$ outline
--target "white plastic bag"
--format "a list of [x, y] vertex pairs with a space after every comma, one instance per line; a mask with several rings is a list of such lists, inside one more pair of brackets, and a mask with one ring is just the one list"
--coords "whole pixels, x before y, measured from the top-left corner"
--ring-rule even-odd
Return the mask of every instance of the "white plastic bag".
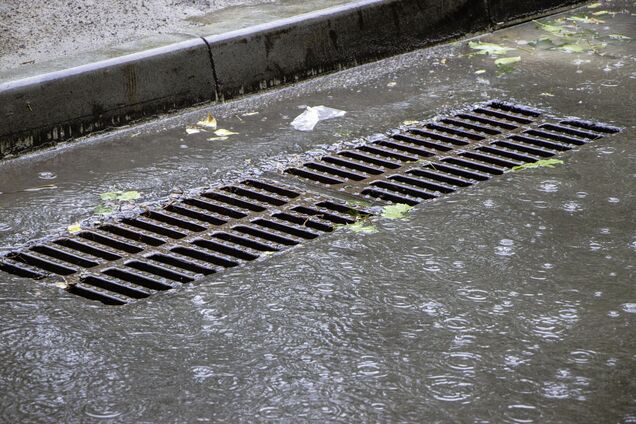
[[309, 107], [301, 114], [294, 119], [291, 124], [294, 129], [301, 131], [312, 131], [318, 122], [324, 120], [345, 116], [346, 112], [341, 110], [331, 108], [323, 106], [316, 106], [314, 107]]

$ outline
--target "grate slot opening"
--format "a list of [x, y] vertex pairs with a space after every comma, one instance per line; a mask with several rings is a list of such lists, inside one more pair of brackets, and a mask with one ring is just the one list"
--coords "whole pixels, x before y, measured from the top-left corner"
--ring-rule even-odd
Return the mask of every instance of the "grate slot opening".
[[265, 252], [277, 251], [282, 250], [278, 247], [273, 245], [267, 244], [250, 239], [251, 238], [242, 237], [226, 233], [216, 233], [211, 235], [216, 238], [217, 238], [250, 248], [258, 251]]
[[161, 245], [165, 243], [165, 241], [161, 239], [127, 229], [120, 226], [110, 225], [106, 225], [99, 227], [99, 229], [131, 240], [140, 242], [149, 245], [153, 246], [157, 246]]
[[55, 244], [84, 253], [103, 259], [110, 261], [121, 259], [122, 256], [116, 254], [111, 252], [107, 251], [70, 239], [60, 239], [54, 241]]
[[371, 167], [362, 163], [354, 162], [346, 160], [331, 156], [324, 156], [321, 160], [328, 163], [339, 166], [363, 172], [367, 174], [374, 175], [379, 175], [386, 172], [382, 169]]
[[519, 127], [508, 122], [504, 122], [489, 118], [470, 114], [459, 114], [458, 117], [464, 119], [473, 121], [488, 125], [495, 127], [501, 128], [510, 131]]
[[522, 124], [528, 124], [532, 123], [532, 120], [514, 115], [484, 108], [478, 108], [473, 111], [473, 113], [483, 114], [488, 116], [515, 122]]
[[290, 189], [276, 185], [256, 180], [246, 180], [241, 183], [243, 184], [263, 190], [286, 197], [291, 199], [299, 197], [300, 193], [295, 192]]
[[482, 172], [495, 175], [500, 175], [504, 173], [504, 170], [493, 166], [495, 165], [490, 166], [481, 163], [477, 163], [470, 160], [463, 159], [457, 158], [445, 158], [441, 160], [444, 162], [468, 168]]
[[140, 247], [136, 246], [108, 237], [92, 232], [79, 232], [79, 237], [83, 238], [90, 241], [107, 246], [129, 253], [136, 253], [140, 252], [145, 249]]
[[406, 185], [403, 184], [393, 183], [386, 181], [373, 181], [370, 186], [383, 188], [383, 189], [400, 193], [405, 194], [412, 197], [423, 199], [433, 199], [439, 196], [430, 192]]
[[220, 189], [237, 195], [255, 200], [259, 202], [265, 203], [277, 206], [281, 206], [287, 203], [289, 199], [283, 199], [276, 197], [272, 194], [266, 194], [256, 191], [237, 186], [228, 186]]
[[507, 168], [512, 168], [512, 167], [521, 165], [525, 162], [511, 159], [507, 159], [489, 155], [485, 153], [481, 153], [480, 151], [473, 151], [460, 154], [459, 156], [494, 165]]
[[569, 125], [575, 127], [589, 130], [601, 133], [612, 134], [617, 133], [621, 131], [619, 128], [594, 122], [589, 121], [570, 119], [572, 120], [566, 120], [559, 122], [562, 124]]
[[312, 220], [308, 218], [297, 216], [287, 213], [277, 213], [271, 216], [279, 219], [290, 222], [295, 224], [325, 232], [333, 232], [333, 226], [316, 221]]
[[[223, 215], [231, 218], [238, 219], [248, 216], [248, 211], [240, 211], [216, 204], [208, 202], [198, 199], [184, 199], [182, 203], [192, 206], [205, 210]], [[222, 222], [225, 223], [226, 221]]]
[[201, 225], [163, 213], [152, 211], [148, 211], [141, 215], [154, 220], [185, 229], [186, 230], [194, 232], [201, 232], [206, 230], [207, 228]]
[[506, 150], [489, 146], [486, 146], [475, 149], [478, 151], [488, 153], [490, 154], [508, 158], [527, 163], [534, 162], [540, 159], [539, 157], [529, 155], [520, 153], [513, 151]]
[[239, 199], [235, 198], [235, 197], [215, 192], [206, 192], [201, 195], [205, 197], [214, 200], [219, 201], [223, 203], [235, 206], [256, 212], [261, 212], [267, 209], [264, 206]]
[[396, 169], [401, 167], [401, 164], [391, 161], [389, 161], [383, 158], [378, 157], [365, 154], [361, 152], [347, 151], [343, 151], [338, 153], [338, 155], [368, 163], [380, 166], [389, 169]]
[[524, 115], [534, 117], [538, 117], [541, 115], [540, 111], [519, 105], [513, 104], [506, 102], [494, 101], [489, 103], [489, 107], [505, 111]]
[[222, 219], [217, 216], [208, 214], [201, 211], [195, 210], [185, 207], [177, 205], [170, 205], [165, 208], [166, 212], [167, 211], [178, 214], [183, 216], [214, 225], [221, 225], [226, 224], [227, 220]]
[[474, 181], [464, 179], [441, 172], [434, 171], [432, 167], [431, 169], [416, 169], [407, 171], [407, 174], [425, 178], [449, 184], [453, 186], [462, 187], [467, 187], [472, 185], [476, 182]]
[[305, 215], [318, 217], [324, 220], [332, 222], [336, 224], [350, 224], [355, 222], [355, 220], [348, 217], [344, 217], [339, 215], [302, 206], [299, 206], [292, 209], [292, 210]]
[[510, 141], [498, 141], [491, 143], [494, 145], [507, 148], [526, 153], [534, 155], [541, 157], [550, 157], [556, 154], [552, 151], [545, 150], [541, 148], [530, 147], [524, 144], [514, 143]]
[[183, 283], [194, 281], [194, 278], [187, 275], [170, 270], [153, 264], [148, 263], [134, 260], [136, 261], [131, 261], [124, 264], [128, 267], [153, 274], [171, 280]]
[[110, 268], [103, 271], [103, 274], [123, 280], [128, 282], [134, 284], [153, 290], [158, 291], [164, 291], [172, 289], [174, 287], [172, 285], [159, 281], [151, 279], [136, 273], [124, 270], [117, 268]]
[[65, 266], [34, 255], [23, 252], [7, 256], [10, 259], [53, 273], [64, 276], [71, 275], [77, 272], [77, 269]]
[[444, 184], [439, 182], [435, 182], [430, 180], [426, 180], [410, 176], [398, 175], [392, 175], [387, 179], [394, 181], [416, 186], [428, 189], [447, 194], [456, 191], [456, 188]]
[[[250, 261], [257, 259], [260, 256], [257, 254], [253, 254], [249, 252], [228, 246], [224, 244], [215, 242], [210, 240], [202, 239], [199, 239], [192, 241], [192, 244], [202, 248], [240, 259]], [[225, 240], [229, 242], [231, 240]], [[243, 246], [246, 247], [250, 246]]]
[[468, 141], [452, 137], [446, 134], [440, 134], [436, 132], [424, 129], [418, 128], [410, 128], [409, 132], [414, 134], [423, 136], [435, 140], [447, 143], [458, 146], [464, 146], [470, 144]]
[[471, 130], [481, 132], [487, 134], [491, 136], [501, 134], [501, 131], [488, 127], [469, 122], [467, 122], [454, 118], [444, 118], [440, 122], [451, 125], [462, 127]]
[[538, 146], [547, 149], [558, 151], [564, 151], [571, 150], [571, 146], [551, 141], [538, 139], [525, 136], [517, 135], [513, 136], [509, 137], [509, 139], [520, 142]]
[[[124, 224], [159, 235], [175, 239], [185, 238], [186, 234], [171, 228], [152, 223], [138, 218], [134, 219], [125, 219], [121, 221]], [[166, 241], [159, 239], [155, 239], [153, 237], [141, 234], [134, 233], [126, 229], [125, 231], [131, 234], [130, 238], [134, 238], [133, 234], [148, 237], [148, 241], [153, 239], [153, 242], [161, 241], [161, 245]], [[123, 233], [119, 234], [123, 236]]]
[[403, 203], [412, 206], [419, 204], [420, 200], [416, 200], [404, 195], [400, 195], [383, 190], [379, 188], [367, 188], [360, 192], [364, 195], [367, 195], [373, 197], [383, 200], [390, 201], [396, 203]]
[[164, 254], [154, 254], [149, 256], [148, 255], [148, 259], [168, 265], [183, 269], [197, 274], [209, 275], [214, 273], [217, 271], [211, 268], [205, 267], [189, 261]]
[[54, 258], [76, 265], [86, 268], [90, 268], [98, 265], [99, 263], [96, 261], [88, 259], [78, 256], [70, 254], [64, 251], [53, 248], [49, 246], [44, 245], [34, 246], [29, 250]]
[[426, 128], [446, 133], [451, 134], [476, 141], [480, 141], [485, 139], [486, 137], [482, 135], [452, 127], [433, 123], [426, 125]]
[[479, 181], [485, 181], [491, 178], [491, 176], [486, 174], [465, 168], [461, 167], [453, 166], [450, 163], [446, 164], [441, 163], [432, 164], [426, 165], [426, 167], [434, 170], [443, 172], [458, 176], [469, 179]]
[[578, 139], [573, 137], [560, 134], [551, 133], [546, 131], [534, 130], [523, 131], [523, 134], [527, 134], [536, 137], [552, 140], [569, 144], [580, 145], [585, 145], [588, 141], [582, 139]]
[[213, 264], [218, 265], [225, 268], [229, 268], [238, 266], [239, 262], [230, 260], [219, 256], [214, 255], [195, 249], [183, 247], [177, 247], [172, 249], [171, 248], [171, 252], [186, 256]]
[[313, 239], [318, 238], [319, 234], [304, 230], [277, 222], [265, 219], [260, 219], [260, 218], [251, 222], [255, 224], [267, 228], [290, 234], [294, 236], [306, 239]]
[[400, 134], [395, 134], [391, 137], [397, 140], [406, 142], [426, 147], [440, 151], [446, 152], [454, 149], [454, 145], [450, 145], [439, 141], [435, 141], [427, 140], [423, 138], [419, 138], [414, 135]]
[[119, 285], [117, 282], [93, 276], [88, 276], [80, 281], [85, 284], [86, 284], [129, 297], [135, 299], [147, 298], [151, 293], [142, 289], [129, 286], [123, 283]]
[[329, 185], [343, 184], [343, 181], [330, 176], [328, 176], [318, 172], [310, 171], [305, 169], [291, 168], [287, 168], [284, 172], [294, 175], [312, 180], [317, 182], [322, 183]]
[[403, 162], [413, 162], [418, 160], [418, 157], [396, 152], [386, 149], [377, 147], [377, 145], [373, 146], [365, 145], [357, 148], [358, 150], [397, 160]]
[[329, 166], [319, 163], [314, 162], [304, 163], [305, 167], [322, 172], [353, 180], [354, 181], [360, 181], [368, 178], [368, 176], [364, 175], [357, 174], [348, 170], [338, 168], [333, 166]]
[[435, 153], [408, 144], [404, 144], [399, 142], [392, 142], [388, 140], [383, 140], [375, 142], [377, 144], [394, 149], [403, 151], [417, 155], [419, 157], [428, 157], [435, 156]]
[[243, 225], [233, 227], [233, 230], [259, 238], [283, 245], [287, 246], [291, 246], [298, 245], [300, 242], [294, 239], [286, 237], [266, 231]]
[[47, 275], [19, 266], [18, 264], [12, 264], [1, 260], [4, 258], [0, 258], [0, 269], [8, 273], [22, 278], [41, 279]]
[[359, 216], [365, 217], [370, 215], [369, 213], [353, 208], [347, 205], [327, 201], [321, 202], [316, 204], [317, 207], [323, 208], [341, 213], [342, 213], [356, 217], [361, 217]]
[[538, 127], [544, 129], [551, 131], [564, 133], [578, 137], [593, 140], [601, 138], [602, 136], [598, 134], [590, 132], [559, 125], [549, 124], [543, 124]]
[[101, 290], [96, 289], [92, 286], [86, 285], [80, 283], [70, 286], [67, 290], [68, 292], [79, 296], [89, 300], [98, 301], [104, 304], [109, 305], [123, 305], [128, 303], [128, 301], [113, 293], [107, 293]]

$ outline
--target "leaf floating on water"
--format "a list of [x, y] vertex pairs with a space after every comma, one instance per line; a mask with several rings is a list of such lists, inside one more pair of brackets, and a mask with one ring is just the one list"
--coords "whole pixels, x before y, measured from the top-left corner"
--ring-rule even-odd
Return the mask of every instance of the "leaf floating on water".
[[412, 126], [410, 125], [415, 125], [419, 123], [419, 121], [413, 120], [405, 120], [404, 122], [403, 120], [403, 125]]
[[346, 225], [343, 227], [345, 228], [352, 232], [357, 233], [363, 233], [370, 234], [377, 233], [377, 228], [373, 225], [365, 225], [363, 221], [358, 221], [352, 224]]
[[620, 34], [610, 34], [609, 37], [610, 39], [619, 40], [629, 40], [633, 39], [631, 37]]
[[588, 9], [592, 9], [597, 8], [602, 6], [601, 2], [597, 2], [593, 3], [587, 6]]
[[399, 204], [388, 205], [384, 207], [381, 216], [388, 219], [403, 219], [406, 213], [410, 211], [413, 207], [407, 204], [397, 203]]
[[474, 50], [477, 50], [477, 54], [484, 54], [495, 55], [504, 54], [510, 51], [516, 50], [515, 48], [505, 47], [498, 44], [471, 41], [469, 43], [469, 47]]
[[554, 94], [546, 92], [542, 92], [544, 93], [540, 93], [540, 96], [549, 97], [554, 97]]
[[74, 234], [80, 232], [82, 229], [80, 224], [79, 223], [75, 223], [69, 226], [68, 226], [67, 230], [70, 234]]
[[600, 10], [602, 11], [598, 11], [591, 14], [594, 16], [598, 16], [611, 15], [611, 12], [610, 12], [606, 10]]
[[600, 24], [605, 23], [605, 21], [587, 16], [572, 16], [565, 19], [574, 22], [579, 22], [589, 24]]
[[223, 141], [228, 140], [229, 137], [224, 136], [221, 136], [217, 137], [211, 137], [206, 140], [210, 141]]
[[225, 137], [239, 134], [238, 132], [234, 132], [229, 130], [223, 129], [219, 129], [213, 132], [217, 136], [221, 137]]
[[24, 189], [23, 191], [26, 192], [35, 192], [45, 190], [57, 189], [58, 188], [56, 185], [50, 184], [45, 185], [31, 188]]
[[186, 132], [188, 135], [195, 134], [202, 132], [202, 130], [198, 128], [186, 128]]
[[573, 31], [567, 29], [560, 25], [548, 24], [537, 21], [533, 21], [539, 28], [554, 35], [561, 36], [567, 36], [575, 34]]
[[207, 128], [216, 129], [217, 127], [217, 120], [210, 114], [212, 113], [208, 113], [206, 118], [205, 119], [198, 122], [197, 121], [197, 125], [203, 127]]
[[94, 214], [99, 215], [107, 215], [111, 214], [115, 211], [113, 207], [106, 205], [99, 204], [96, 208], [95, 207]]
[[480, 70], [478, 70], [474, 72], [477, 76], [478, 75], [486, 73], [486, 70], [482, 69]]
[[101, 200], [106, 201], [112, 201], [116, 200], [120, 192], [108, 192], [104, 193], [101, 193], [100, 196]]
[[60, 282], [56, 282], [55, 285], [56, 286], [59, 288], [63, 289], [67, 289], [69, 286], [66, 282], [62, 281], [58, 281]]
[[122, 193], [118, 195], [117, 200], [120, 201], [131, 201], [139, 199], [142, 195], [137, 191], [128, 191]]
[[387, 85], [387, 87], [395, 87], [397, 84], [397, 82], [393, 81], [391, 83], [390, 81]]
[[569, 53], [581, 53], [592, 50], [592, 47], [588, 46], [586, 46], [576, 43], [578, 44], [566, 44], [558, 47], [559, 50], [562, 50]]
[[540, 160], [536, 162], [523, 164], [523, 165], [516, 166], [511, 169], [513, 171], [519, 171], [528, 169], [541, 168], [543, 167], [552, 168], [556, 165], [564, 164], [563, 160], [555, 159], [546, 159], [544, 160]]
[[495, 60], [495, 64], [500, 67], [503, 66], [508, 66], [517, 63], [521, 61], [521, 57], [519, 56], [515, 56], [517, 57], [508, 57], [502, 58]]

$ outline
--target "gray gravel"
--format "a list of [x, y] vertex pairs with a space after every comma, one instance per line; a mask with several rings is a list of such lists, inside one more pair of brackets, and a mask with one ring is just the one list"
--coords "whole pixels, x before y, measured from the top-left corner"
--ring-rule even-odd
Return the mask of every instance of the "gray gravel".
[[24, 64], [37, 63], [123, 43], [156, 34], [187, 33], [195, 28], [197, 24], [187, 19], [232, 6], [252, 5], [277, 2], [274, 0], [65, 0], [0, 0], [0, 70], [18, 67]]

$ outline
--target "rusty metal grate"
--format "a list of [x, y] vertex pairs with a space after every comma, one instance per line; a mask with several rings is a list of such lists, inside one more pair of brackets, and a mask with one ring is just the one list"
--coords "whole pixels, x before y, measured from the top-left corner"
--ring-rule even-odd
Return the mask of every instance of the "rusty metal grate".
[[283, 175], [267, 179], [248, 179], [154, 208], [134, 216], [114, 220], [76, 234], [33, 245], [0, 257], [0, 270], [22, 277], [57, 282], [63, 279], [69, 292], [108, 304], [125, 304], [254, 260], [268, 253], [281, 251], [333, 231], [337, 225], [354, 223], [359, 217], [373, 214], [373, 209], [359, 206], [357, 202], [347, 202], [345, 198], [417, 205], [502, 174], [512, 167], [541, 160], [620, 131], [617, 127], [581, 120], [551, 118], [539, 110], [496, 100], [452, 116], [394, 131], [353, 148], [339, 151], [285, 170]]

